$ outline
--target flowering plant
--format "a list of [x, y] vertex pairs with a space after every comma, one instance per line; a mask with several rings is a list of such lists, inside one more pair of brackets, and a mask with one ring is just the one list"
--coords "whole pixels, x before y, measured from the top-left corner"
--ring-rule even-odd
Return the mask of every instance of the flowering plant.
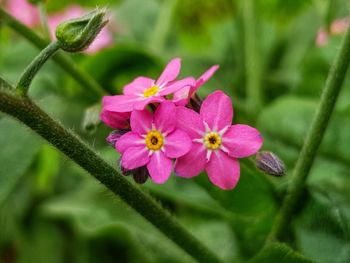
[[[207, 172], [210, 180], [213, 184], [223, 189], [233, 189], [237, 184], [240, 174], [238, 158], [248, 157], [258, 152], [262, 145], [263, 140], [259, 132], [254, 128], [247, 125], [232, 125], [233, 111], [231, 99], [222, 91], [216, 91], [208, 96], [202, 103], [199, 99], [199, 107], [193, 107], [193, 101], [198, 99], [195, 93], [211, 76], [217, 70], [218, 66], [213, 66], [196, 81], [192, 76], [181, 80], [175, 80], [180, 72], [181, 62], [179, 58], [172, 59], [157, 80], [144, 77], [139, 77], [123, 88], [123, 95], [107, 96], [103, 97], [103, 109], [100, 116], [101, 120], [110, 127], [122, 130], [113, 132], [107, 139], [121, 155], [120, 163], [122, 171], [126, 174], [132, 174], [136, 179], [139, 173], [149, 175], [153, 182], [160, 184], [165, 182], [171, 174], [173, 164], [171, 160], [175, 160], [174, 170], [176, 175], [186, 178], [197, 176], [203, 169]], [[174, 95], [170, 100], [168, 95]]]

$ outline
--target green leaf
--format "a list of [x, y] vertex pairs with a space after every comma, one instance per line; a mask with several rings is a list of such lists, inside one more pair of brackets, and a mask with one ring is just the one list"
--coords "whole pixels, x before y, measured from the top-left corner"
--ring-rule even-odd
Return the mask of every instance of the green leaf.
[[174, 262], [174, 259], [183, 262], [192, 262], [192, 259], [166, 238], [157, 230], [133, 210], [128, 207], [121, 201], [112, 197], [100, 184], [99, 186], [93, 179], [88, 179], [72, 191], [44, 202], [40, 209], [42, 217], [63, 221], [69, 225], [75, 236], [89, 240], [95, 240], [99, 237], [112, 238], [119, 243], [119, 248], [127, 248], [126, 257], [134, 262]]
[[245, 161], [241, 161], [241, 173], [239, 182], [234, 190], [226, 191], [214, 186], [210, 183], [206, 174], [201, 174], [195, 179], [197, 183], [201, 185], [209, 194], [216, 201], [225, 209], [228, 214], [228, 219], [232, 226], [232, 229], [236, 234], [240, 241], [242, 253], [247, 257], [257, 252], [261, 248], [270, 229], [275, 215], [277, 211], [277, 201], [274, 190], [264, 175], [251, 168], [252, 164]]
[[15, 120], [6, 117], [0, 118], [0, 133], [1, 131], [0, 141], [0, 204], [5, 201], [8, 196], [13, 190], [32, 162], [41, 145], [39, 138]]
[[256, 256], [252, 259], [247, 262], [252, 263], [270, 263], [274, 262], [289, 263], [310, 263], [315, 262], [308, 259], [302, 255], [292, 250], [291, 248], [284, 244], [280, 243], [275, 243], [265, 248]]
[[336, 187], [328, 185], [324, 186], [311, 187], [310, 192], [310, 197], [302, 213], [298, 216], [294, 225], [296, 241], [297, 246], [300, 251], [307, 256], [320, 262], [345, 263], [350, 262], [350, 199], [349, 195], [350, 189], [349, 184], [344, 184], [341, 186]]

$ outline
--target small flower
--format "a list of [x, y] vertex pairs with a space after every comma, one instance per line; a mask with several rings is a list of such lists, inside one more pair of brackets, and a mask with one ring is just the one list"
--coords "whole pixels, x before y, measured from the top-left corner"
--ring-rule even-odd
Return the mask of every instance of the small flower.
[[198, 175], [204, 169], [205, 169], [212, 183], [223, 189], [233, 189], [239, 180], [240, 172], [239, 161], [235, 158], [243, 158], [254, 154], [259, 150], [262, 145], [263, 140], [260, 134], [256, 129], [249, 126], [240, 124], [232, 125], [233, 110], [230, 98], [221, 91], [216, 91], [208, 96], [203, 102], [199, 114], [185, 107], [177, 107], [177, 119], [178, 127], [189, 135], [192, 140], [192, 148], [187, 154], [177, 159], [175, 166], [175, 173], [180, 176], [188, 178]]
[[283, 162], [278, 156], [271, 152], [267, 151], [263, 151], [256, 154], [256, 165], [259, 170], [267, 174], [279, 177], [279, 176], [283, 176], [285, 173], [285, 166]]
[[11, 0], [7, 1], [7, 6], [9, 13], [21, 22], [29, 27], [34, 27], [38, 25], [40, 21], [39, 11], [38, 10], [35, 6], [35, 5], [28, 3], [28, 1], [24, 0]]
[[[71, 19], [80, 17], [87, 11], [81, 7], [77, 5], [71, 5], [61, 12], [56, 13], [48, 15], [48, 25], [52, 39], [56, 39], [55, 32], [56, 27], [63, 21]], [[84, 52], [89, 54], [93, 54], [102, 49], [111, 46], [113, 43], [113, 38], [112, 34], [107, 27], [103, 27], [100, 32], [96, 38], [91, 44]]]
[[167, 65], [157, 81], [146, 77], [139, 77], [124, 87], [123, 95], [109, 96], [104, 96], [104, 101], [107, 103], [106, 110], [117, 112], [130, 112], [134, 110], [143, 110], [148, 104], [165, 101], [164, 96], [171, 94], [187, 86], [195, 85], [195, 80], [191, 77], [186, 78], [178, 81], [174, 81], [180, 72], [181, 62], [180, 58], [175, 58]]
[[192, 97], [193, 98], [197, 90], [209, 80], [219, 67], [218, 65], [214, 65], [205, 72], [196, 80], [195, 85], [191, 86], [188, 86], [174, 93], [173, 102], [177, 105], [185, 106], [189, 101]]
[[162, 184], [168, 179], [171, 174], [172, 168], [172, 158], [177, 158], [187, 153], [191, 147], [191, 141], [188, 135], [184, 132], [176, 128], [176, 107], [171, 101], [165, 101], [159, 105], [153, 116], [148, 110], [138, 111], [133, 111], [130, 119], [131, 131], [120, 137], [116, 144], [116, 149], [122, 154], [121, 163], [122, 167], [128, 170], [133, 170], [139, 167], [146, 166], [151, 178], [155, 183]]

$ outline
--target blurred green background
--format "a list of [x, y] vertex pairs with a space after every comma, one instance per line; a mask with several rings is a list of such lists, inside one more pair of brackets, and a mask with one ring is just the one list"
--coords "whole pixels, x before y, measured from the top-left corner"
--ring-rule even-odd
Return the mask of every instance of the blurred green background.
[[[210, 81], [198, 92], [203, 97], [217, 89], [223, 90], [232, 97], [235, 113], [234, 122], [254, 125], [261, 131], [265, 140], [263, 149], [277, 153], [286, 163], [287, 175], [282, 178], [270, 178], [257, 171], [249, 161], [241, 161], [241, 179], [233, 191], [222, 191], [209, 183], [206, 175], [201, 175], [194, 180], [187, 180], [173, 176], [165, 185], [156, 185], [149, 181], [140, 187], [156, 198], [191, 232], [228, 262], [306, 262], [349, 263], [350, 257], [350, 83], [347, 77], [329, 127], [308, 180], [305, 195], [291, 221], [286, 245], [274, 247], [263, 254], [256, 255], [262, 247], [279, 207], [317, 103], [331, 63], [340, 44], [342, 33], [331, 33], [332, 26], [337, 20], [349, 16], [350, 0], [125, 0], [114, 1], [102, 0], [56, 1], [50, 0], [46, 5], [49, 14], [61, 11], [74, 3], [87, 9], [107, 5], [111, 20], [109, 27], [114, 37], [113, 45], [95, 54], [76, 54], [71, 56], [80, 67], [87, 71], [111, 94], [120, 93], [124, 85], [140, 74], [156, 78], [167, 61], [174, 57], [182, 57], [182, 76], [199, 76], [212, 65], [219, 64], [220, 68]], [[144, 219], [114, 196], [77, 166], [31, 131], [5, 115], [0, 114], [0, 262], [193, 262], [193, 260]], [[30, 96], [52, 116], [77, 133], [113, 165], [117, 165], [118, 154], [104, 141], [111, 129], [101, 124], [88, 131], [84, 125], [84, 117], [87, 110], [100, 102], [101, 98], [80, 86], [54, 63], [50, 61], [37, 76], [30, 91]], [[39, 52], [35, 47], [3, 24], [0, 24], [0, 75], [14, 85], [22, 71]], [[261, 90], [259, 104], [251, 99], [249, 89]], [[328, 37], [327, 41], [317, 42], [317, 36], [322, 28]], [[40, 27], [33, 29], [42, 34]]]

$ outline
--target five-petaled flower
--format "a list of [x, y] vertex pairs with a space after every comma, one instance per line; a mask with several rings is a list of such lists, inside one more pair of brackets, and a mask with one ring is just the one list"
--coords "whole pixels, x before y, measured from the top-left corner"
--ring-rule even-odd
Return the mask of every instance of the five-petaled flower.
[[116, 149], [122, 154], [121, 161], [122, 166], [128, 170], [132, 170], [146, 165], [151, 178], [156, 183], [162, 184], [170, 177], [172, 170], [172, 159], [180, 157], [187, 153], [191, 147], [191, 138], [183, 131], [176, 128], [176, 109], [174, 104], [168, 100], [159, 105], [153, 116], [147, 109], [140, 111], [133, 111], [130, 119], [131, 131], [120, 137], [116, 144]]
[[198, 175], [204, 169], [205, 169], [211, 182], [219, 187], [223, 189], [233, 189], [239, 180], [240, 172], [239, 161], [235, 158], [243, 158], [254, 154], [259, 150], [262, 145], [263, 140], [260, 134], [256, 129], [249, 126], [240, 124], [232, 125], [233, 111], [231, 99], [221, 91], [216, 91], [208, 96], [203, 102], [199, 114], [185, 107], [177, 107], [177, 117], [178, 127], [189, 135], [192, 140], [192, 148], [187, 154], [177, 159], [174, 170], [177, 175], [188, 178]]
[[104, 97], [104, 103], [106, 103], [106, 110], [114, 112], [130, 112], [134, 110], [143, 110], [148, 104], [161, 102], [167, 99], [163, 96], [169, 95], [187, 86], [194, 86], [196, 81], [191, 76], [181, 80], [175, 81], [180, 71], [181, 65], [181, 59], [176, 58], [171, 60], [157, 80], [145, 77], [139, 77], [124, 87], [123, 95], [107, 96]]

